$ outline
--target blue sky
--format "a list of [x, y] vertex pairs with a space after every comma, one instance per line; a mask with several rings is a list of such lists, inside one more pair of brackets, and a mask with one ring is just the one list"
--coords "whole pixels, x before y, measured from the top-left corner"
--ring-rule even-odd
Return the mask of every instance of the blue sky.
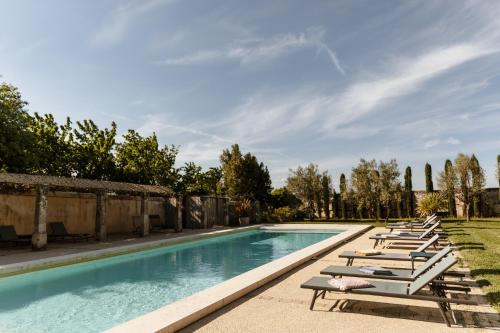
[[348, 174], [361, 157], [387, 160], [396, 157], [402, 171], [408, 165], [413, 166], [414, 188], [423, 188], [423, 171], [426, 160], [432, 164], [435, 176], [447, 158], [454, 158], [458, 152], [475, 153], [487, 174], [487, 186], [496, 186], [495, 175], [496, 155], [500, 153], [500, 1], [185, 1], [163, 0], [139, 1], [0, 1], [0, 71], [1, 79], [19, 87], [31, 111], [54, 114], [59, 121], [70, 115], [73, 121], [91, 118], [103, 127], [116, 120], [121, 134], [132, 127], [144, 134], [156, 132], [162, 144], [180, 145], [179, 165], [192, 160], [206, 167], [217, 165], [220, 151], [236, 141], [246, 151], [251, 151], [270, 168], [274, 186], [282, 185], [289, 169], [312, 162], [329, 171], [337, 187], [340, 172]]

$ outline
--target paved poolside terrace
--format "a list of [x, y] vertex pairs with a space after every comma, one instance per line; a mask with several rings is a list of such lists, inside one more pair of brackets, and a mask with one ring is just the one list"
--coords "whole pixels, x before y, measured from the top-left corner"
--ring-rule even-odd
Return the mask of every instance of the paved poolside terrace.
[[[470, 298], [479, 301], [479, 306], [453, 305], [459, 325], [448, 328], [444, 323], [435, 303], [399, 299], [381, 298], [359, 295], [327, 294], [326, 299], [318, 299], [313, 311], [308, 310], [313, 291], [299, 288], [301, 284], [312, 276], [318, 276], [320, 270], [331, 264], [345, 265], [345, 259], [339, 259], [337, 255], [346, 250], [353, 250], [361, 248], [369, 248], [374, 244], [368, 236], [383, 231], [381, 227], [369, 230], [356, 228], [352, 226], [334, 225], [340, 229], [356, 229], [358, 236], [347, 243], [341, 243], [313, 260], [308, 260], [304, 263], [253, 291], [241, 293], [236, 301], [218, 306], [218, 310], [182, 329], [181, 332], [328, 332], [336, 331], [349, 332], [369, 331], [374, 332], [401, 332], [405, 331], [426, 332], [473, 332], [500, 331], [500, 315], [488, 303], [478, 287], [473, 287]], [[33, 263], [52, 265], [64, 258], [69, 261], [79, 258], [90, 258], [89, 253], [93, 253], [97, 256], [143, 248], [151, 247], [174, 242], [181, 239], [188, 240], [215, 233], [231, 231], [236, 228], [218, 228], [214, 230], [185, 230], [181, 233], [157, 233], [145, 238], [122, 235], [112, 236], [107, 242], [50, 243], [47, 251], [33, 252], [28, 248], [0, 248], [0, 274], [14, 270], [34, 267]], [[346, 307], [341, 311], [337, 308], [330, 310], [337, 299], [350, 299]], [[109, 331], [123, 332], [132, 327], [128, 322]], [[386, 261], [384, 266], [403, 267], [405, 263]], [[390, 248], [383, 251], [392, 252], [402, 252], [402, 248]], [[356, 260], [355, 265], [368, 264], [370, 261]], [[324, 225], [311, 226], [322, 230]], [[463, 272], [466, 267], [455, 267]], [[455, 255], [461, 255], [455, 251]]]

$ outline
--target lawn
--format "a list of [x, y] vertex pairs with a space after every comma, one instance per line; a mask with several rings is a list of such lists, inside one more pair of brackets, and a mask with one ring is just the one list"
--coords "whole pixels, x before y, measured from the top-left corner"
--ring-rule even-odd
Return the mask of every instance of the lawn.
[[[476, 219], [469, 222], [462, 220], [454, 220], [444, 218], [442, 225], [446, 232], [448, 232], [452, 243], [457, 246], [473, 276], [483, 289], [487, 296], [489, 301], [496, 310], [500, 312], [500, 218], [490, 218]], [[371, 224], [376, 227], [384, 227], [385, 221], [379, 221], [366, 219], [360, 220], [355, 220], [347, 219], [345, 220], [319, 221], [313, 221], [291, 222], [295, 223], [318, 224]]]
[[466, 222], [451, 222], [443, 223], [443, 228], [449, 233], [452, 243], [458, 247], [467, 265], [470, 269], [473, 276], [483, 289], [487, 296], [489, 301], [496, 310], [500, 312], [500, 219], [481, 219], [476, 221]]

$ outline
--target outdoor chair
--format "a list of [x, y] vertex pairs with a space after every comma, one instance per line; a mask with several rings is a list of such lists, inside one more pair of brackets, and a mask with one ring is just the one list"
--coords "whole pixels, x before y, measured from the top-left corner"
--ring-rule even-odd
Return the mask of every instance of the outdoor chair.
[[439, 235], [436, 234], [432, 237], [426, 241], [413, 251], [411, 251], [408, 253], [383, 253], [372, 255], [365, 255], [356, 253], [356, 251], [345, 251], [339, 255], [339, 258], [347, 258], [347, 266], [352, 266], [354, 259], [384, 260], [401, 261], [411, 261], [412, 266], [412, 270], [415, 262], [421, 262], [426, 261], [436, 253], [429, 253], [425, 251], [432, 246], [435, 249], [437, 249], [437, 244], [439, 240]]
[[[436, 283], [443, 274], [457, 262], [456, 258], [452, 256], [448, 256], [442, 260], [426, 272], [418, 277], [415, 281], [408, 283], [404, 283], [392, 281], [366, 280], [370, 283], [370, 287], [349, 289], [343, 291], [333, 286], [329, 283], [330, 277], [313, 277], [301, 285], [301, 288], [314, 290], [314, 292], [310, 306], [310, 310], [313, 310], [315, 302], [320, 296], [324, 299], [326, 292], [337, 292], [347, 294], [355, 294], [382, 297], [398, 298], [412, 300], [418, 300], [434, 302], [438, 305], [439, 310], [447, 326], [451, 326], [450, 320], [447, 315], [450, 313], [453, 321], [456, 325], [456, 320], [451, 308], [451, 304], [458, 304], [477, 305], [477, 302], [466, 299], [448, 297], [446, 291], [446, 285], [442, 283]], [[339, 307], [342, 311], [349, 299], [343, 301]], [[424, 292], [422, 289], [428, 285], [430, 291]], [[331, 309], [335, 308], [341, 300], [337, 300]], [[400, 305], [405, 307], [408, 305]]]
[[428, 219], [423, 223], [408, 223], [404, 224], [396, 223], [390, 223], [386, 225], [386, 229], [390, 229], [390, 233], [391, 232], [396, 229], [401, 230], [406, 230], [410, 229], [411, 230], [409, 231], [426, 229], [437, 223], [440, 223], [440, 218], [435, 216]]
[[18, 245], [27, 245], [31, 244], [31, 238], [23, 238], [19, 237], [15, 229], [14, 225], [3, 225], [1, 226], [0, 227], [0, 243]]
[[420, 233], [402, 233], [398, 234], [392, 233], [380, 233], [369, 237], [370, 239], [375, 240], [373, 248], [387, 240], [392, 241], [396, 240], [397, 241], [423, 241], [428, 238], [437, 234], [440, 237], [445, 237], [444, 235], [436, 233], [436, 229], [440, 226], [440, 223], [436, 223], [429, 228], [425, 230]]
[[390, 223], [392, 225], [400, 225], [398, 226], [410, 225], [412, 224], [417, 226], [418, 225], [422, 225], [437, 217], [436, 213], [431, 215], [426, 217], [427, 218], [423, 221], [401, 221]]
[[[420, 266], [416, 269], [386, 268], [383, 269], [388, 273], [380, 274], [373, 274], [362, 271], [363, 267], [368, 266], [343, 266], [331, 265], [320, 271], [321, 274], [330, 275], [333, 277], [342, 276], [347, 276], [365, 278], [372, 278], [388, 280], [405, 281], [414, 281], [421, 275], [431, 268], [437, 263], [451, 253], [451, 246], [445, 246], [443, 249], [436, 253]], [[463, 275], [459, 272], [450, 271], [443, 274], [446, 275], [456, 277], [463, 277]], [[469, 283], [462, 281], [451, 281], [447, 283], [463, 286], [468, 286]], [[466, 293], [470, 290], [464, 290]]]
[[59, 241], [63, 241], [68, 239], [74, 242], [83, 240], [88, 241], [93, 236], [90, 234], [72, 234], [68, 233], [63, 222], [51, 222], [47, 224], [49, 225], [49, 229], [48, 238], [52, 240]]

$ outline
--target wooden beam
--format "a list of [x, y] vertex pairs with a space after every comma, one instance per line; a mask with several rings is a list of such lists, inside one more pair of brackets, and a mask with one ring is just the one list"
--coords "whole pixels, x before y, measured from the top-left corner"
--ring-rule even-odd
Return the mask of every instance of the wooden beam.
[[36, 186], [35, 207], [34, 230], [32, 236], [32, 250], [35, 251], [46, 250], [47, 246], [47, 236], [46, 213], [48, 205], [47, 194], [47, 189], [43, 186]]

